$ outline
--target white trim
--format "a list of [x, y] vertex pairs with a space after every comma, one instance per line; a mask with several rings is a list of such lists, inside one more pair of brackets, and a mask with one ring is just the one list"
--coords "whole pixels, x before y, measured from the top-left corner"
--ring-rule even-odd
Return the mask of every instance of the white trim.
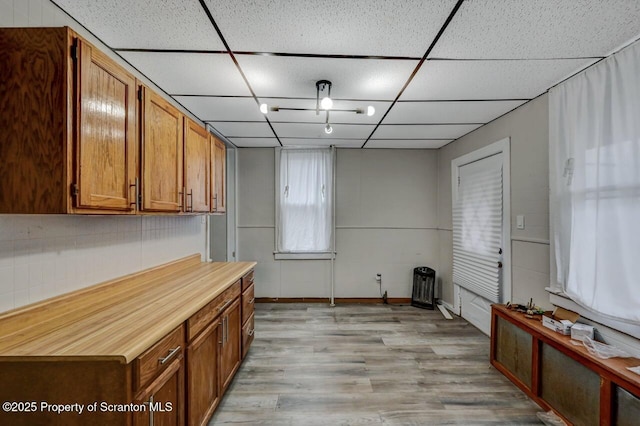
[[446, 308], [450, 311], [454, 313], [456, 312], [453, 306], [449, 303], [443, 300], [439, 300], [438, 303]]
[[550, 241], [547, 239], [534, 238], [522, 237], [514, 237], [513, 236], [512, 241], [524, 242], [537, 244], [548, 245], [550, 244]]
[[[506, 137], [498, 141], [472, 152], [456, 158], [451, 161], [452, 208], [457, 197], [459, 167], [498, 154], [502, 153], [503, 165], [503, 238], [504, 242], [503, 253], [503, 282], [502, 303], [510, 301], [512, 296], [511, 269], [511, 232], [510, 169], [510, 138]], [[457, 284], [453, 283], [454, 289], [454, 301], [453, 312], [460, 315], [460, 288]]]
[[277, 260], [328, 260], [336, 258], [331, 252], [327, 252], [315, 253], [310, 252], [300, 253], [284, 253], [274, 252], [274, 259]]

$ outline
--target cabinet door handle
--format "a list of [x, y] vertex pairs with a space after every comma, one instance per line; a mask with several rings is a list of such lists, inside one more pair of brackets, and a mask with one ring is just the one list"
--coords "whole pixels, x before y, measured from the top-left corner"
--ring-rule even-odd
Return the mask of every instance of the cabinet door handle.
[[160, 364], [164, 364], [177, 353], [180, 351], [181, 347], [179, 346], [175, 347], [177, 348], [170, 349], [169, 353], [164, 358], [160, 358], [158, 359]]
[[255, 329], [250, 329], [252, 330], [249, 330], [248, 334], [249, 336], [253, 336], [254, 334]]
[[134, 189], [134, 201], [130, 202], [130, 206], [132, 206], [135, 208], [139, 208], [138, 205], [139, 194], [138, 185], [138, 178], [136, 177], [134, 181], [134, 183], [129, 185], [130, 189], [132, 186]]
[[227, 320], [229, 318], [225, 317], [223, 319], [223, 344], [226, 345], [227, 339], [227, 326], [226, 328]]
[[216, 192], [213, 198], [214, 198], [215, 202], [214, 211], [217, 211], [218, 207], [218, 196], [217, 192]]
[[[224, 341], [223, 340], [224, 336], [223, 334], [220, 338], [219, 344], [222, 346], [224, 345]], [[223, 321], [219, 322], [218, 325], [220, 327], [222, 327], [222, 333], [224, 334], [224, 329], [223, 324], [224, 318]]]
[[225, 324], [226, 329], [225, 338], [226, 339], [225, 342], [228, 341], [228, 334], [229, 336], [228, 327], [229, 320], [228, 316], [224, 318], [226, 319]]
[[193, 212], [193, 190], [192, 190], [187, 194], [188, 200], [190, 197], [191, 203], [190, 207], [188, 202], [187, 204], [186, 202], [186, 210], [190, 212]]
[[232, 301], [232, 299], [227, 301], [226, 301], [222, 306], [218, 308], [218, 312], [220, 312], [224, 310]]
[[179, 201], [182, 203], [177, 207], [180, 209], [182, 209], [184, 204], [184, 189], [183, 191], [179, 192]]

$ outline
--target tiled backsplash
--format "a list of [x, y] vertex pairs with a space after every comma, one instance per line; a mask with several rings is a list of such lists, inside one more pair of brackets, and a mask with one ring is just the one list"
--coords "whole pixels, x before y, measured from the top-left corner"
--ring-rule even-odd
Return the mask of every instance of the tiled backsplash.
[[200, 217], [172, 216], [84, 216], [42, 215], [0, 215], [0, 308], [1, 312], [147, 268], [194, 253], [205, 254], [205, 227]]

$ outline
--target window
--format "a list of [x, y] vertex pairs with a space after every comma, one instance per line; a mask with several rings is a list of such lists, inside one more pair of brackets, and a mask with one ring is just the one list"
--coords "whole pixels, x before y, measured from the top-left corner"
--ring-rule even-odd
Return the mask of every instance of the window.
[[640, 42], [631, 46], [550, 91], [550, 138], [553, 240], [557, 270], [557, 283], [561, 290], [579, 305], [610, 319], [636, 325], [633, 329], [611, 325], [640, 338], [640, 293], [637, 289], [639, 273], [637, 263], [640, 258], [640, 136], [640, 127], [637, 123], [640, 115]]
[[276, 154], [276, 258], [330, 258], [333, 244], [333, 150], [329, 148], [306, 149], [300, 148], [278, 148]]

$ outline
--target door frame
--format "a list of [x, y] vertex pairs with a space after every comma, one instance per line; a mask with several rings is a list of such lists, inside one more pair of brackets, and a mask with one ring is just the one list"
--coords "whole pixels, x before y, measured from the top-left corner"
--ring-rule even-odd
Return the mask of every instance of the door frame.
[[[512, 295], [511, 268], [511, 230], [510, 175], [510, 137], [506, 137], [498, 141], [472, 152], [451, 160], [452, 209], [457, 198], [458, 184], [459, 168], [463, 166], [497, 154], [502, 153], [503, 167], [503, 248], [503, 266], [502, 270], [503, 274], [502, 303], [510, 302]], [[454, 312], [461, 316], [461, 301], [460, 286], [454, 283], [452, 278], [454, 290], [454, 299], [453, 304]]]

